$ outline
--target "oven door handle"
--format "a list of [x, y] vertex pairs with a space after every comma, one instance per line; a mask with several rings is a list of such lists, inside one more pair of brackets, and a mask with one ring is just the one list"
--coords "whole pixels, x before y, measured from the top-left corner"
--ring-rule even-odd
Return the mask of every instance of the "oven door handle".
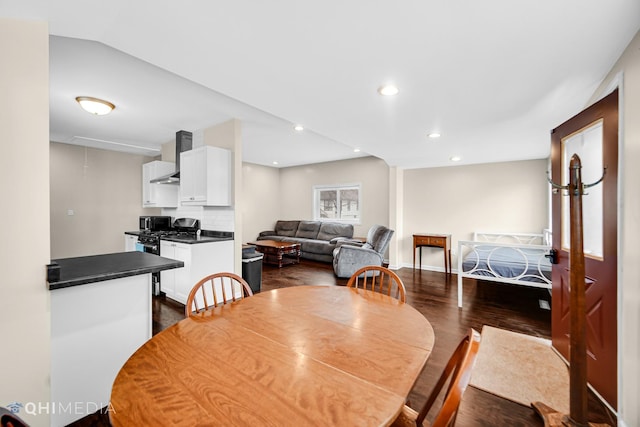
[[141, 252], [157, 253], [158, 251], [158, 246], [157, 244], [147, 243], [143, 243], [138, 241], [136, 246], [138, 249], [138, 247], [142, 248]]

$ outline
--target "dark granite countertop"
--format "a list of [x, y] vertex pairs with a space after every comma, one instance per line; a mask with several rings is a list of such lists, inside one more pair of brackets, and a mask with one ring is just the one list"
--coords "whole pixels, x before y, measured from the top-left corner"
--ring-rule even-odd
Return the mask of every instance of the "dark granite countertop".
[[58, 264], [59, 268], [59, 279], [47, 282], [51, 290], [109, 280], [143, 274], [159, 272], [165, 270], [183, 267], [183, 262], [143, 252], [131, 251], [133, 252], [125, 252], [90, 256], [52, 260], [52, 265]]
[[164, 241], [169, 241], [178, 243], [193, 244], [207, 243], [225, 241], [233, 240], [233, 237], [215, 237], [201, 236], [200, 239], [195, 239], [190, 237], [172, 236], [164, 236], [159, 240]]
[[[180, 236], [162, 236], [160, 240], [175, 242], [177, 243], [192, 244], [208, 243], [224, 241], [234, 240], [234, 233], [232, 232], [213, 231], [207, 230], [202, 230], [201, 237], [198, 239], [190, 237]], [[137, 231], [126, 231], [125, 234], [139, 236], [143, 232]]]

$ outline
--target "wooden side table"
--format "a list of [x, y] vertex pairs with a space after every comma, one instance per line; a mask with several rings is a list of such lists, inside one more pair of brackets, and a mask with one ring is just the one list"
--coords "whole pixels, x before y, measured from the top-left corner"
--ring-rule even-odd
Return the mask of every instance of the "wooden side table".
[[422, 247], [433, 247], [442, 248], [444, 253], [444, 262], [445, 274], [451, 274], [451, 234], [430, 234], [413, 234], [413, 267], [415, 271], [415, 258], [416, 248], [419, 248], [419, 267], [421, 267]]
[[263, 262], [267, 264], [274, 264], [281, 268], [285, 265], [290, 264], [299, 263], [300, 259], [301, 245], [298, 243], [285, 242], [268, 240], [262, 240], [254, 242], [249, 242], [248, 244], [255, 246], [257, 251], [264, 254]]

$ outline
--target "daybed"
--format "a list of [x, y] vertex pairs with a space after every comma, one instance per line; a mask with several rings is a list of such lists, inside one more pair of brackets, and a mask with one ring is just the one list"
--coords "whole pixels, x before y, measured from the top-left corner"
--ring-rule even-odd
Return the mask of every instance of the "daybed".
[[333, 262], [333, 252], [339, 241], [348, 241], [352, 239], [354, 230], [353, 225], [341, 223], [318, 221], [309, 221], [289, 220], [289, 221], [277, 220], [274, 230], [263, 231], [259, 233], [258, 240], [267, 240], [282, 241], [300, 243], [301, 247], [301, 257], [307, 259], [326, 262]]
[[546, 256], [551, 248], [548, 233], [543, 234], [525, 233], [481, 233], [475, 232], [473, 241], [458, 241], [458, 306], [462, 308], [463, 284], [463, 278], [472, 278], [503, 283], [551, 289], [551, 263]]

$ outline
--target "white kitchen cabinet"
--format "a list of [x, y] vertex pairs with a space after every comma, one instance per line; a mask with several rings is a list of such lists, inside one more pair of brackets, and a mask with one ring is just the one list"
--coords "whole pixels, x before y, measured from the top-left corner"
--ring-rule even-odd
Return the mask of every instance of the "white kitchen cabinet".
[[201, 279], [207, 275], [219, 272], [233, 272], [234, 264], [234, 240], [205, 243], [187, 244], [161, 240], [160, 245], [160, 256], [167, 258], [179, 260], [184, 262], [184, 267], [161, 272], [161, 290], [169, 297], [185, 305], [191, 288]]
[[190, 245], [166, 241], [161, 240], [160, 245], [160, 256], [167, 258], [183, 261], [185, 267], [161, 272], [161, 291], [165, 292], [166, 296], [178, 301], [185, 303], [186, 297], [179, 296], [176, 287], [176, 283], [184, 283], [187, 279], [188, 273], [191, 269], [191, 252]]
[[136, 244], [138, 241], [138, 236], [133, 235], [125, 234], [125, 252], [134, 251], [136, 251]]
[[203, 146], [181, 153], [180, 198], [182, 205], [225, 206], [231, 206], [231, 150], [210, 146]]
[[155, 161], [143, 164], [142, 177], [142, 193], [143, 207], [178, 207], [178, 185], [172, 184], [159, 184], [149, 182], [153, 179], [175, 172], [175, 164], [171, 162], [161, 161]]

